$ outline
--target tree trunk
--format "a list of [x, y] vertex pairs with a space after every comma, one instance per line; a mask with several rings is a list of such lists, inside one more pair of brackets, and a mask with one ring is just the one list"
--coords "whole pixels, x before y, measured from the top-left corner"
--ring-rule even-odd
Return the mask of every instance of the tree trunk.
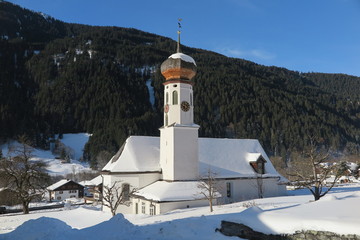
[[320, 199], [320, 193], [319, 188], [320, 187], [316, 186], [314, 188], [314, 195], [313, 193], [314, 197], [315, 202], [316, 201]]
[[209, 202], [210, 208], [210, 212], [213, 212], [213, 206], [212, 199], [210, 199]]
[[29, 214], [29, 202], [25, 201], [22, 202], [23, 209], [23, 213], [25, 214]]

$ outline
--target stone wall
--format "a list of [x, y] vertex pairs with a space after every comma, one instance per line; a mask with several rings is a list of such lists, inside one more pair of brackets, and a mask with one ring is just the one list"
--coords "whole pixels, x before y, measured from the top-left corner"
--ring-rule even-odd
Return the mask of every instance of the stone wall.
[[236, 236], [244, 239], [253, 240], [360, 240], [360, 236], [351, 234], [347, 235], [341, 235], [330, 232], [309, 230], [307, 231], [299, 231], [293, 234], [289, 235], [288, 234], [284, 235], [270, 235], [255, 231], [249, 227], [243, 224], [235, 223], [234, 222], [222, 221], [221, 228], [216, 230], [227, 236]]

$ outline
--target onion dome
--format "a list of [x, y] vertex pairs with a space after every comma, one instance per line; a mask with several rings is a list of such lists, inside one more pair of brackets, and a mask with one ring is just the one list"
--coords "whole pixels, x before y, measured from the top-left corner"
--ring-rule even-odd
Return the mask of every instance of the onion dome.
[[183, 80], [191, 80], [196, 74], [196, 64], [193, 58], [187, 55], [180, 52], [180, 31], [178, 31], [179, 37], [178, 36], [177, 49], [177, 53], [172, 54], [169, 58], [162, 63], [161, 68], [161, 72], [167, 81], [170, 80], [180, 79]]
[[166, 80], [171, 80], [178, 79], [191, 80], [196, 74], [196, 64], [193, 58], [185, 54], [179, 52], [174, 54], [173, 54], [166, 60], [162, 63], [161, 68], [161, 72], [163, 76], [164, 76]]

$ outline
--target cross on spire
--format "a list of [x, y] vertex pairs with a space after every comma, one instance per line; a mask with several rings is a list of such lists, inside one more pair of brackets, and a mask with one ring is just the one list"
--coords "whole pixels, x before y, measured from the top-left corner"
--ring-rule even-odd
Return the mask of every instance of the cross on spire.
[[182, 21], [182, 18], [179, 18], [178, 21], [178, 32], [177, 30], [178, 36], [177, 49], [177, 53], [180, 53], [181, 52], [180, 45], [180, 36], [181, 32], [180, 30], [182, 27], [180, 22]]

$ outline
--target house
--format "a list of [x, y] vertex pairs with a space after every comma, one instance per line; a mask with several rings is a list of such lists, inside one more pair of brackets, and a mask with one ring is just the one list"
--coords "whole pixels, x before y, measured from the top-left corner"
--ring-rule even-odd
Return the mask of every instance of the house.
[[85, 202], [89, 202], [88, 201], [92, 202], [97, 201], [101, 201], [102, 199], [102, 176], [100, 175], [89, 181], [83, 181], [79, 183], [84, 186], [84, 196]]
[[164, 124], [160, 129], [160, 137], [130, 136], [123, 145], [102, 170], [104, 186], [111, 186], [115, 184], [122, 188], [123, 199], [127, 200], [127, 204], [121, 205], [117, 208], [117, 212], [126, 213], [155, 215], [162, 214], [175, 209], [205, 206], [208, 202], [198, 187], [199, 179], [208, 172], [212, 172], [216, 181], [217, 189], [217, 201], [221, 203], [231, 203], [254, 198], [286, 195], [285, 179], [276, 171], [267, 155], [257, 139], [233, 139], [199, 138], [198, 133], [199, 125], [195, 124], [193, 110], [195, 108], [193, 98], [193, 90], [194, 84], [191, 79], [196, 75], [196, 64], [193, 58], [180, 52], [180, 41], [178, 41], [178, 51], [170, 56], [161, 66], [161, 72], [165, 78], [164, 87]]
[[64, 200], [68, 198], [82, 198], [84, 195], [84, 186], [71, 180], [67, 179], [64, 179], [59, 181], [48, 187], [46, 188], [49, 192], [50, 200], [55, 200], [59, 201]]

